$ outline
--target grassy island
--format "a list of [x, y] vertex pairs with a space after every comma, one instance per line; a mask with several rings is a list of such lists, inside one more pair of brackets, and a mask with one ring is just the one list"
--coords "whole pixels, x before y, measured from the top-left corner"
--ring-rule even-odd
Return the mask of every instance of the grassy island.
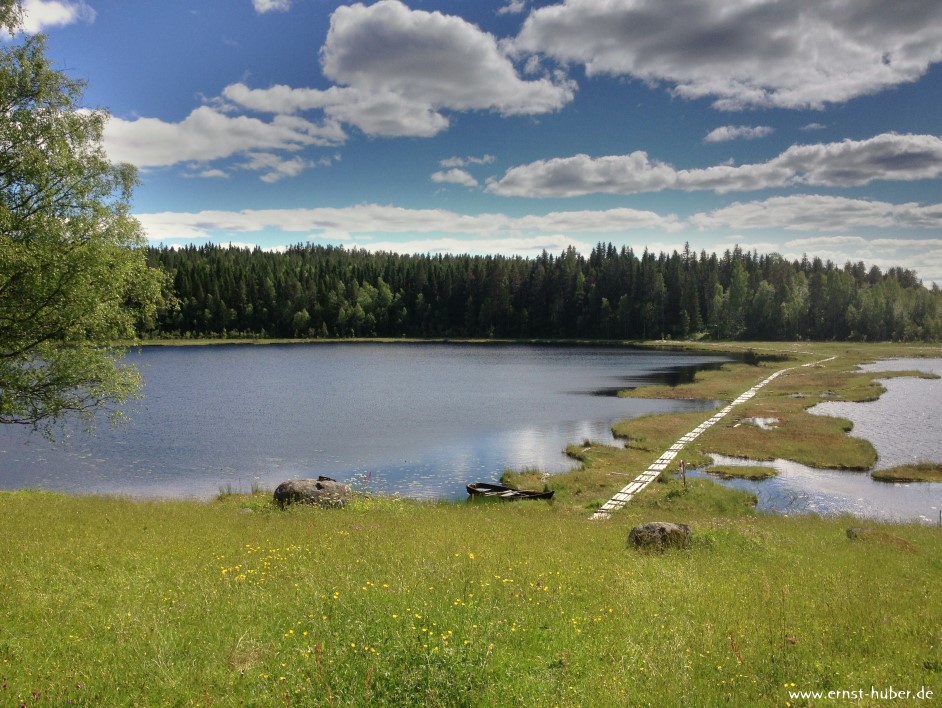
[[723, 479], [731, 479], [735, 478], [753, 480], [758, 480], [767, 479], [776, 475], [777, 471], [773, 467], [756, 465], [719, 465], [715, 466], [711, 466], [704, 470], [707, 473]]
[[[0, 493], [0, 617], [0, 705], [457, 705], [817, 705], [796, 692], [893, 688], [942, 694], [942, 529], [930, 525], [867, 523], [852, 518], [784, 517], [755, 513], [753, 497], [698, 478], [682, 483], [667, 473], [608, 521], [588, 521], [589, 513], [709, 412], [638, 418], [615, 427], [627, 446], [610, 448], [588, 440], [569, 449], [581, 468], [549, 479], [555, 501], [475, 504], [360, 498], [343, 509], [275, 508], [268, 493], [225, 495], [214, 501], [141, 501], [24, 491]], [[863, 401], [880, 394], [873, 375], [856, 372], [856, 363], [878, 356], [877, 349], [833, 345], [791, 351], [792, 361], [732, 364], [677, 389], [633, 391], [630, 395], [674, 395], [729, 400], [774, 369], [839, 356], [781, 377], [683, 452], [688, 465], [713, 452], [770, 458], [793, 450], [831, 468], [868, 466], [868, 445], [845, 442], [847, 424], [808, 415], [804, 409], [824, 397]], [[631, 526], [650, 520], [687, 522], [693, 533], [690, 548], [654, 554], [626, 547]], [[738, 417], [778, 418], [775, 429], [735, 426]], [[531, 485], [548, 483], [531, 469], [519, 477]], [[866, 697], [854, 705], [883, 705]]]
[[887, 469], [877, 470], [871, 473], [872, 477], [877, 480], [891, 482], [942, 482], [942, 464], [936, 463], [919, 463], [917, 464], [899, 466]]

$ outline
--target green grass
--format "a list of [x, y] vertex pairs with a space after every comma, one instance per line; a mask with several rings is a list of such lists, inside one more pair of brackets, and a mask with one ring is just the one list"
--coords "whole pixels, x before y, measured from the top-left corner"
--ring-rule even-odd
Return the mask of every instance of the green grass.
[[891, 468], [873, 471], [870, 475], [877, 480], [891, 482], [942, 482], [942, 463], [918, 463], [916, 464], [899, 466]]
[[770, 478], [776, 475], [777, 471], [773, 467], [765, 466], [760, 466], [719, 465], [708, 467], [705, 472], [723, 479], [742, 478], [740, 479], [760, 480]]
[[[20, 492], [0, 494], [0, 568], [0, 704], [101, 705], [785, 705], [787, 684], [810, 689], [881, 686], [942, 688], [942, 602], [937, 593], [942, 564], [940, 530], [916, 525], [878, 527], [907, 545], [850, 541], [843, 531], [850, 521], [760, 516], [752, 513], [748, 498], [698, 479], [685, 492], [677, 481], [653, 485], [629, 508], [608, 522], [592, 522], [563, 504], [470, 505], [361, 500], [344, 510], [272, 509], [267, 497], [229, 495], [217, 502], [147, 502]], [[626, 548], [630, 526], [652, 519], [683, 520], [694, 528], [691, 549], [651, 555]]]

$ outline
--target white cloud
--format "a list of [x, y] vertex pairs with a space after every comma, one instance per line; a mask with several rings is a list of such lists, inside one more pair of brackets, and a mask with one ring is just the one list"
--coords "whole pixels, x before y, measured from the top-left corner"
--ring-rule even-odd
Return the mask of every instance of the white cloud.
[[603, 233], [626, 233], [639, 230], [651, 230], [673, 232], [682, 230], [685, 225], [673, 214], [663, 216], [651, 211], [622, 208], [615, 208], [607, 210], [556, 211], [543, 216], [530, 215], [516, 218], [513, 222], [518, 229], [548, 232]]
[[358, 89], [345, 88], [336, 90], [334, 94], [340, 100], [325, 107], [327, 115], [333, 119], [356, 127], [367, 135], [391, 137], [432, 137], [447, 129], [450, 124], [449, 119], [429, 104], [406, 99], [398, 94], [380, 89], [373, 91], [362, 91]]
[[653, 212], [625, 208], [597, 211], [552, 212], [541, 216], [510, 217], [503, 214], [467, 215], [440, 209], [413, 209], [373, 204], [365, 204], [352, 207], [328, 208], [148, 213], [135, 215], [152, 241], [213, 238], [218, 234], [242, 234], [273, 230], [294, 234], [301, 233], [313, 236], [339, 232], [352, 235], [401, 234], [461, 234], [482, 238], [504, 237], [508, 235], [550, 235], [562, 233], [625, 233], [637, 230], [650, 230], [672, 232], [682, 229], [683, 225], [675, 215], [662, 216]]
[[521, 14], [526, 8], [526, 4], [525, 0], [511, 0], [506, 5], [502, 7], [497, 11], [499, 15], [512, 14]]
[[261, 14], [273, 11], [286, 11], [290, 9], [291, 5], [291, 0], [253, 0], [253, 5], [256, 11]]
[[193, 176], [204, 178], [228, 178], [229, 174], [223, 170], [214, 168], [215, 169], [210, 169], [201, 171]]
[[903, 180], [932, 179], [942, 175], [942, 138], [931, 135], [903, 135], [892, 133], [885, 133], [866, 140], [846, 140], [834, 143], [794, 146], [772, 161], [796, 174], [796, 181], [806, 184], [834, 186], [861, 186], [880, 179]]
[[705, 142], [723, 142], [741, 139], [745, 139], [750, 140], [765, 137], [774, 132], [774, 128], [767, 126], [736, 126], [728, 125], [714, 129], [704, 137]]
[[804, 131], [812, 131], [823, 130], [828, 126], [818, 122], [811, 122], [799, 128]]
[[265, 183], [274, 183], [286, 177], [293, 177], [299, 175], [306, 169], [314, 165], [310, 162], [299, 157], [284, 158], [276, 154], [264, 152], [249, 153], [246, 161], [238, 166], [241, 169], [265, 172], [260, 178]]
[[23, 31], [29, 34], [33, 34], [45, 31], [49, 28], [66, 26], [81, 21], [92, 23], [96, 16], [95, 10], [81, 0], [24, 0], [22, 4], [23, 12]]
[[358, 4], [339, 8], [333, 13], [327, 39], [321, 53], [324, 74], [336, 82], [365, 91], [387, 90], [411, 102], [460, 110], [491, 109], [506, 115], [541, 113], [558, 109], [572, 99], [572, 85], [559, 86], [548, 80], [524, 81], [519, 78], [511, 62], [499, 49], [496, 39], [463, 19], [435, 12], [415, 11], [394, 0], [382, 0], [368, 7]]
[[252, 89], [242, 82], [226, 86], [221, 94], [223, 98], [243, 108], [262, 113], [291, 114], [307, 110], [323, 108], [340, 100], [332, 95], [337, 93], [339, 89], [333, 88], [328, 90], [308, 89], [297, 89], [284, 85], [274, 85], [266, 89]]
[[765, 200], [733, 204], [708, 212], [702, 212], [691, 217], [689, 222], [701, 228], [729, 227], [735, 229], [771, 229], [791, 231], [844, 231], [863, 228], [942, 228], [942, 204], [922, 205], [914, 203], [895, 204], [887, 202], [818, 195], [793, 195], [773, 197]]
[[323, 74], [337, 85], [327, 89], [295, 88], [281, 85], [255, 90], [243, 84], [234, 84], [223, 90], [224, 99], [250, 110], [277, 113], [322, 110], [331, 118], [355, 126], [369, 135], [430, 137], [446, 129], [450, 123], [443, 111], [489, 110], [506, 116], [540, 114], [558, 110], [574, 98], [575, 83], [559, 78], [522, 79], [493, 36], [459, 17], [410, 9], [396, 0], [382, 0], [370, 6], [359, 4], [338, 7], [332, 15], [329, 32], [320, 53]]
[[942, 138], [930, 135], [904, 135], [885, 133], [866, 140], [793, 146], [767, 162], [741, 165], [718, 165], [706, 168], [678, 170], [667, 163], [652, 161], [644, 151], [595, 158], [582, 154], [571, 157], [539, 161], [508, 169], [502, 178], [488, 180], [486, 191], [503, 196], [566, 197], [595, 193], [630, 194], [675, 189], [690, 191], [707, 190], [723, 193], [799, 185], [841, 187], [862, 186], [877, 180], [899, 180], [906, 181], [938, 178], [942, 173]]
[[672, 3], [659, 0], [566, 0], [531, 11], [514, 44], [519, 51], [544, 53], [562, 62], [583, 64], [588, 75], [605, 74], [631, 76], [652, 83], [668, 83], [676, 95], [688, 98], [714, 97], [716, 108], [732, 110], [750, 106], [773, 106], [789, 108], [821, 108], [919, 79], [932, 63], [942, 62], [942, 4], [934, 0], [910, 0], [903, 9], [898, 3], [874, 1], [814, 0], [681, 0]]
[[471, 165], [484, 165], [493, 163], [496, 159], [494, 155], [486, 154], [480, 157], [469, 156], [467, 157], [453, 157], [441, 160], [439, 164], [444, 168], [459, 168]]
[[277, 116], [269, 122], [246, 116], [228, 116], [208, 106], [203, 106], [196, 109], [180, 123], [173, 123], [154, 118], [140, 118], [129, 120], [112, 117], [105, 127], [104, 144], [110, 159], [116, 162], [128, 162], [142, 168], [166, 166], [189, 161], [206, 162], [259, 150], [280, 150], [295, 151], [308, 146], [330, 146], [342, 143], [346, 137], [339, 125], [329, 121], [319, 125], [296, 116]]
[[432, 181], [439, 183], [448, 183], [461, 185], [469, 187], [474, 187], [478, 186], [478, 181], [469, 173], [463, 169], [453, 168], [448, 170], [435, 172], [431, 176]]
[[676, 170], [666, 163], [652, 162], [645, 151], [638, 151], [625, 155], [594, 158], [584, 154], [571, 157], [537, 161], [529, 164], [508, 169], [502, 178], [488, 180], [486, 191], [503, 196], [554, 197], [569, 197], [593, 193], [616, 193], [627, 194], [641, 192], [657, 191], [673, 186], [676, 181]]

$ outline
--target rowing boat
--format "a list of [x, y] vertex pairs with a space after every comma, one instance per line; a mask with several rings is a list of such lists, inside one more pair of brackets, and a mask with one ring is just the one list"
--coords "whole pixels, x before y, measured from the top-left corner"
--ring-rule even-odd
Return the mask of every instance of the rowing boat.
[[542, 499], [547, 500], [553, 498], [554, 490], [540, 492], [514, 489], [510, 487], [488, 483], [479, 482], [468, 484], [466, 488], [468, 493], [472, 497], [482, 497], [497, 498], [509, 500], [532, 499]]

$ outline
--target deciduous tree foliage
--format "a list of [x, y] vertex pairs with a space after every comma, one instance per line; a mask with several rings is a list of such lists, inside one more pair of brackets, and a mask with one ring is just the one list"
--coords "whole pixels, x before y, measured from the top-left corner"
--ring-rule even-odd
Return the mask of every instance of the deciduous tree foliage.
[[[32, 425], [47, 432], [67, 413], [89, 414], [102, 405], [123, 400], [139, 389], [139, 373], [122, 362], [122, 350], [111, 343], [134, 338], [138, 327], [153, 321], [160, 303], [163, 276], [147, 264], [140, 225], [129, 215], [129, 200], [136, 178], [133, 167], [109, 163], [100, 142], [106, 113], [79, 109], [82, 85], [52, 68], [44, 53], [44, 37], [10, 37], [0, 45], [0, 422]], [[0, 1], [0, 32], [15, 34], [20, 17], [20, 6], [11, 0]]]
[[148, 256], [171, 273], [181, 306], [159, 318], [154, 335], [173, 337], [413, 337], [643, 339], [707, 336], [721, 339], [942, 340], [942, 293], [922, 286], [912, 271], [892, 267], [885, 273], [860, 263], [841, 266], [815, 259], [789, 262], [777, 254], [761, 255], [734, 249], [721, 255], [690, 252], [653, 255], [599, 243], [586, 258], [571, 248], [558, 255], [543, 254], [537, 257], [400, 255], [300, 244], [281, 254], [213, 246], [151, 249]]

